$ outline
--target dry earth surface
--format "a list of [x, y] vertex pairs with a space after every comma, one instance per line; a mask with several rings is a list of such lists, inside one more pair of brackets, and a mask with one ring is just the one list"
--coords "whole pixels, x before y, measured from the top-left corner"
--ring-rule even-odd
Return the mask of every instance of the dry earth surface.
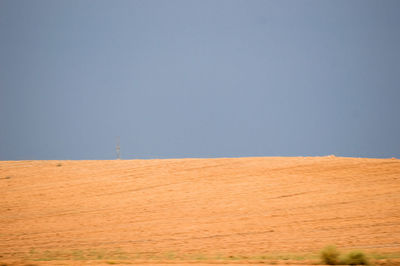
[[325, 245], [334, 244], [343, 250], [360, 249], [369, 253], [392, 254], [400, 254], [400, 159], [386, 159], [345, 158], [329, 156], [325, 157], [280, 157], [244, 158], [88, 161], [0, 161], [0, 262], [12, 264], [27, 262], [37, 265], [144, 263], [286, 263], [315, 264], [316, 255]]

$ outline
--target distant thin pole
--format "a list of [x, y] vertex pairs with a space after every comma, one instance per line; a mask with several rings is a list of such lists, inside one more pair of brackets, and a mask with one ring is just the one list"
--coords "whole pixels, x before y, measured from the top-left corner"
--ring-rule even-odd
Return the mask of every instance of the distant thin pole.
[[117, 158], [119, 161], [120, 157], [120, 138], [118, 135], [117, 139], [116, 150]]

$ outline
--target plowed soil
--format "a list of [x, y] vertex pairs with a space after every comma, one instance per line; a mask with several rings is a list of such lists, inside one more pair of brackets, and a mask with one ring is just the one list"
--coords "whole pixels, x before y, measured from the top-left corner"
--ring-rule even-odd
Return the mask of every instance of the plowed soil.
[[386, 159], [345, 158], [329, 156], [325, 157], [285, 157], [198, 159], [130, 160], [95, 161], [0, 161], [0, 254], [3, 259], [21, 258], [41, 253], [83, 256], [91, 250], [95, 253], [119, 252], [124, 256], [136, 256], [141, 259], [182, 257], [191, 260], [203, 260], [207, 258], [243, 256], [247, 258], [264, 254], [303, 253], [314, 253], [330, 243], [344, 249], [361, 249], [367, 251], [400, 252], [400, 159]]

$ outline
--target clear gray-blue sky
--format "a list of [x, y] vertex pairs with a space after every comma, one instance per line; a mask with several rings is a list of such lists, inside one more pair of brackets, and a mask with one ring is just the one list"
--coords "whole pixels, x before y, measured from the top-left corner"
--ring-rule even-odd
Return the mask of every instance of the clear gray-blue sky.
[[0, 0], [0, 160], [45, 159], [115, 159], [116, 136], [120, 136], [122, 158], [236, 157], [241, 156], [307, 156], [330, 155], [360, 157], [400, 157], [400, 1], [337, 0], [291, 1], [222, 0], [116, 1]]

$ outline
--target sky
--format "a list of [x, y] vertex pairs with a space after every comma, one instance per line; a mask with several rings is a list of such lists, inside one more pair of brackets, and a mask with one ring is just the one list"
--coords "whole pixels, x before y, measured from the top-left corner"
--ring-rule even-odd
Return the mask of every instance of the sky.
[[131, 0], [127, 1], [51, 0], [0, 0], [0, 160], [84, 160], [116, 158], [116, 139], [120, 138], [122, 159], [239, 157], [252, 156], [318, 156], [331, 155], [351, 157], [400, 158], [400, 0], [334, 0], [278, 0], [274, 1], [242, 0]]

